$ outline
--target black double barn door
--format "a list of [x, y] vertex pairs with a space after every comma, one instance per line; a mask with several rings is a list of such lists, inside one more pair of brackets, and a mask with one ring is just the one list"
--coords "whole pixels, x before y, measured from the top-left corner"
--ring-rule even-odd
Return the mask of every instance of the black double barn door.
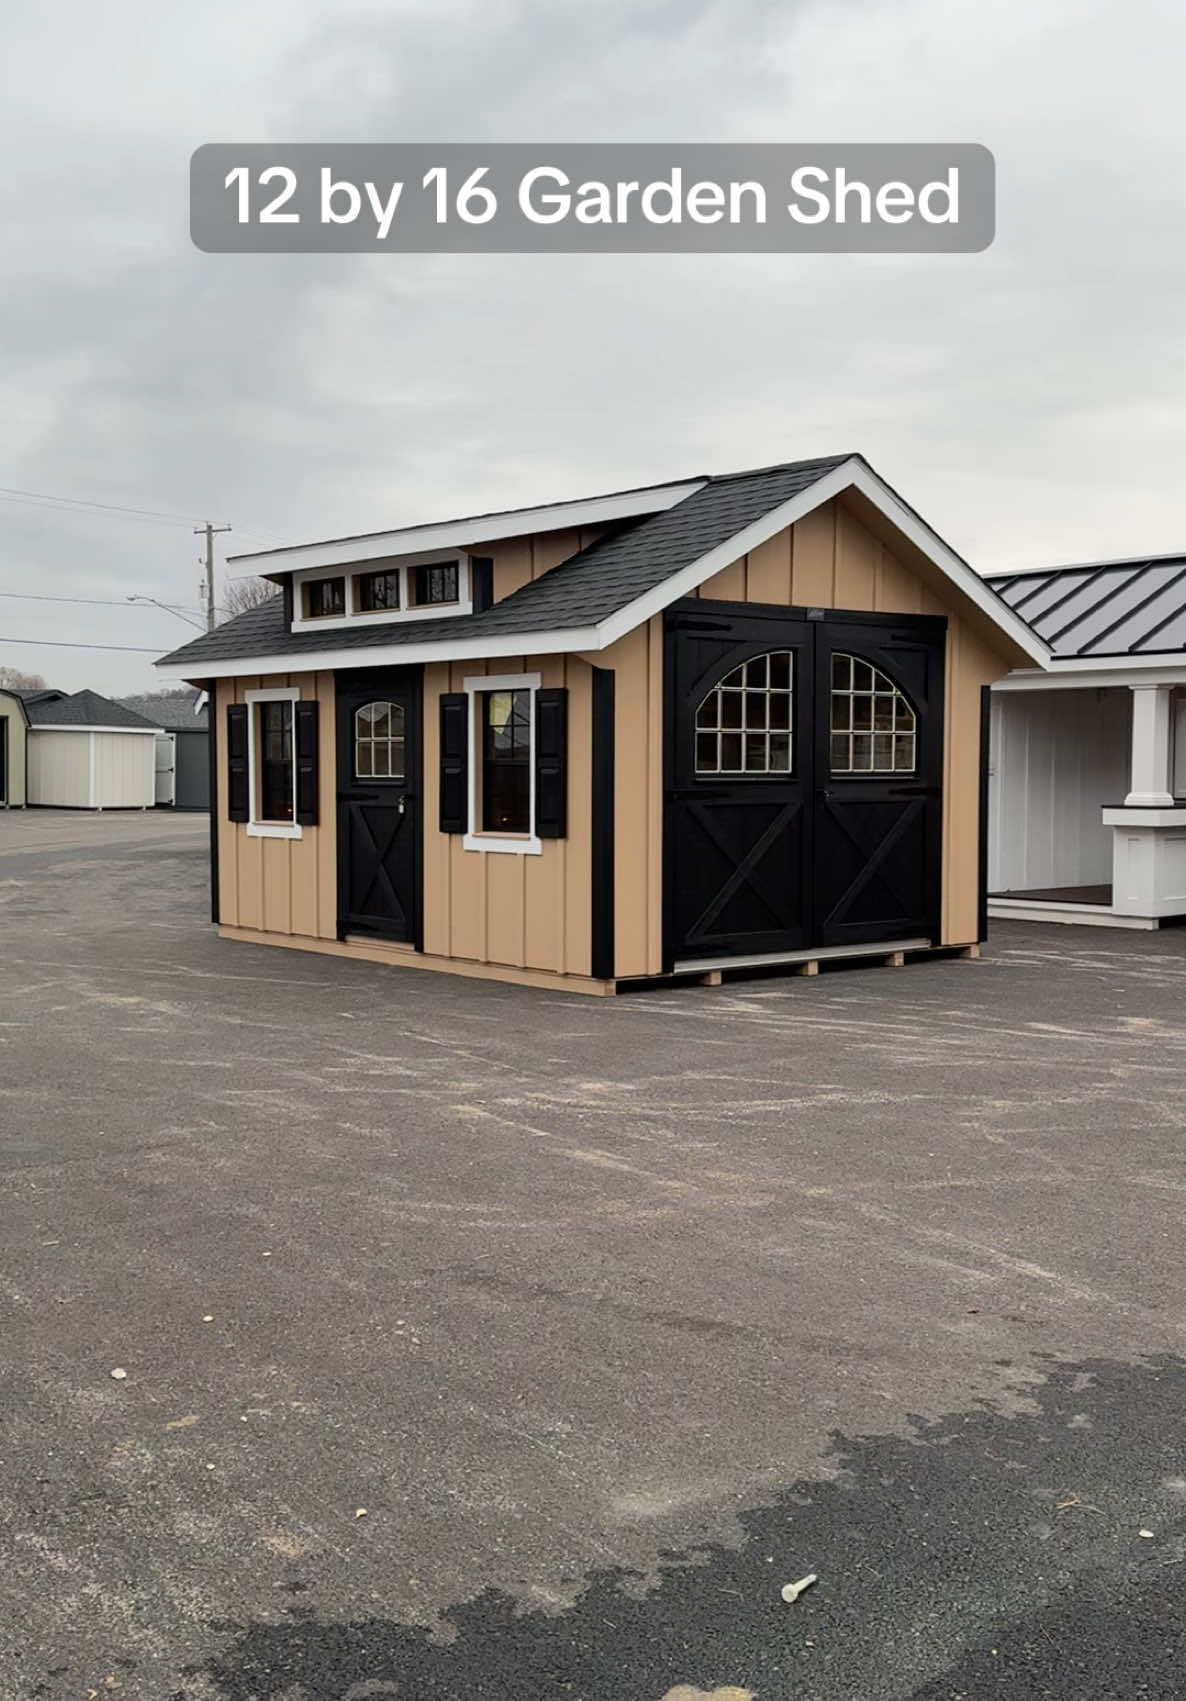
[[945, 622], [942, 618], [885, 616], [779, 609], [697, 600], [675, 605], [666, 615], [665, 953], [668, 965], [939, 935]]
[[420, 669], [400, 668], [363, 675], [339, 675], [337, 697], [337, 758], [339, 933], [368, 933], [421, 945], [422, 827], [422, 678]]

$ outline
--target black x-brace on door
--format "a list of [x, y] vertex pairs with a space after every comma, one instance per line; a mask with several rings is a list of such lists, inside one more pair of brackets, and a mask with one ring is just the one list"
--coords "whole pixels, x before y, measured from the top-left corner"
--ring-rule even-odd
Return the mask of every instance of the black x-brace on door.
[[879, 615], [689, 600], [668, 609], [666, 620], [664, 895], [666, 965], [894, 940], [939, 937], [945, 621], [941, 618]]

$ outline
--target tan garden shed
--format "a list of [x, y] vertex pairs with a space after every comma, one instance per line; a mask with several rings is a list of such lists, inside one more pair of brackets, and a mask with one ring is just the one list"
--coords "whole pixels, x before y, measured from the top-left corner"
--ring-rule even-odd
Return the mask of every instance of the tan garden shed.
[[856, 455], [812, 460], [240, 557], [279, 586], [277, 597], [163, 658], [161, 670], [210, 691], [216, 802], [213, 840], [215, 918], [225, 936], [601, 993], [650, 977], [978, 943], [984, 933], [986, 688], [1016, 664], [1045, 665], [1042, 640]]
[[0, 688], [0, 808], [24, 807], [26, 800], [26, 752], [28, 720], [21, 694]]

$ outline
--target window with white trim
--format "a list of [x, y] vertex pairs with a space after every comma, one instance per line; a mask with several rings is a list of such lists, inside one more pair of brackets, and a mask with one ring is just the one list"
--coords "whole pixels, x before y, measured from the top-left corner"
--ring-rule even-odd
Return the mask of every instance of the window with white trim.
[[248, 713], [248, 778], [249, 816], [246, 830], [251, 836], [300, 838], [303, 831], [296, 818], [295, 705], [300, 696], [298, 688], [273, 688], [245, 692]]
[[917, 725], [915, 713], [905, 696], [881, 670], [859, 656], [836, 652], [832, 658], [830, 726], [830, 767], [833, 775], [861, 774], [914, 773], [916, 766]]
[[292, 630], [345, 628], [362, 623], [399, 623], [471, 613], [473, 604], [472, 563], [466, 553], [432, 551], [400, 558], [357, 562], [333, 569], [306, 569], [292, 575], [293, 609]]
[[794, 657], [790, 650], [777, 650], [749, 659], [725, 675], [702, 700], [696, 712], [695, 772], [706, 775], [739, 775], [790, 774], [793, 770], [793, 701]]
[[484, 676], [464, 679], [463, 686], [470, 703], [468, 751], [469, 771], [469, 829], [463, 840], [465, 849], [539, 855], [542, 847], [535, 826], [535, 699], [542, 677], [537, 673], [510, 676]]

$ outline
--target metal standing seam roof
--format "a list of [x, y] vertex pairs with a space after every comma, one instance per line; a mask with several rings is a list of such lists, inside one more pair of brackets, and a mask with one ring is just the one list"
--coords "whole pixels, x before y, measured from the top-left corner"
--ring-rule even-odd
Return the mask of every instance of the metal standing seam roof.
[[986, 576], [986, 583], [1050, 646], [1055, 660], [1085, 657], [1121, 657], [1181, 652], [1186, 646], [1186, 554], [1043, 569], [1014, 574]]
[[55, 693], [33, 694], [25, 697], [26, 711], [31, 728], [80, 727], [124, 728], [137, 731], [155, 730], [157, 723], [138, 714], [120, 704], [87, 690], [68, 695]]
[[804, 491], [854, 455], [837, 455], [713, 478], [670, 508], [617, 529], [479, 614], [295, 633], [285, 624], [281, 595], [191, 641], [162, 659], [170, 665], [230, 660], [335, 650], [532, 633], [594, 626], [658, 586], [767, 513]]

